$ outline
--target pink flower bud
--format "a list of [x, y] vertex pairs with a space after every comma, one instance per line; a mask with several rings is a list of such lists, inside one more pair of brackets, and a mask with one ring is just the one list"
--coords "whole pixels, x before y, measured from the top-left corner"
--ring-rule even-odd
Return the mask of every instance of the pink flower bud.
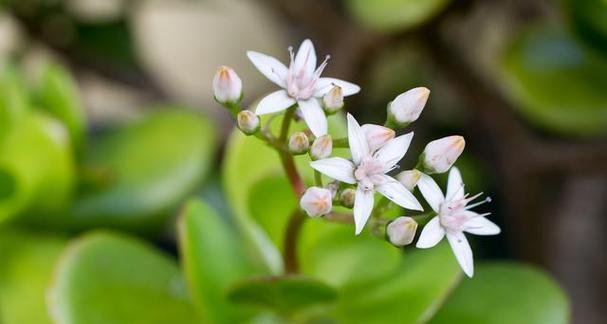
[[232, 68], [225, 66], [220, 66], [218, 70], [214, 77], [212, 82], [214, 94], [215, 99], [220, 103], [224, 104], [232, 102], [239, 102], [242, 96], [242, 82], [236, 73]]
[[455, 135], [456, 136], [450, 136], [435, 140], [427, 144], [421, 157], [422, 159], [422, 164], [423, 168], [426, 173], [442, 173], [447, 171], [455, 162], [464, 150], [465, 142], [464, 137]]
[[367, 124], [360, 126], [367, 140], [369, 147], [370, 151], [372, 152], [378, 149], [382, 146], [387, 142], [395, 137], [395, 131], [389, 128], [383, 126], [372, 124]]
[[341, 109], [344, 105], [344, 100], [343, 102], [344, 97], [343, 92], [341, 87], [337, 86], [333, 86], [329, 92], [324, 95], [322, 101], [325, 112], [330, 115], [335, 113]]
[[396, 176], [397, 180], [403, 184], [407, 190], [412, 191], [414, 189], [422, 175], [422, 174], [423, 173], [416, 169], [411, 169], [413, 170], [407, 170], [400, 173]]
[[347, 188], [342, 191], [339, 198], [342, 205], [343, 206], [349, 208], [353, 208], [355, 200], [356, 194], [356, 190], [355, 190], [351, 188]]
[[300, 200], [300, 207], [311, 217], [318, 217], [327, 214], [331, 211], [332, 207], [332, 196], [330, 190], [324, 188], [316, 187], [310, 187], [304, 193]]
[[327, 158], [331, 155], [332, 151], [333, 144], [331, 136], [327, 134], [322, 136], [315, 139], [310, 149], [310, 155], [313, 160], [317, 160]]
[[296, 155], [303, 154], [307, 152], [309, 147], [309, 140], [307, 136], [304, 132], [296, 132], [291, 135], [288, 142], [288, 146], [289, 152]]
[[238, 113], [237, 118], [237, 126], [244, 134], [248, 135], [252, 135], [260, 129], [260, 121], [258, 116], [251, 111], [247, 110], [243, 110]]
[[393, 221], [387, 226], [386, 231], [389, 240], [393, 245], [400, 246], [404, 246], [410, 244], [413, 240], [415, 236], [416, 231], [418, 224], [413, 218], [401, 216], [397, 218]]
[[388, 106], [388, 116], [394, 123], [400, 127], [403, 127], [418, 119], [428, 99], [430, 92], [430, 90], [424, 87], [419, 87], [412, 89], [405, 92], [396, 97]]

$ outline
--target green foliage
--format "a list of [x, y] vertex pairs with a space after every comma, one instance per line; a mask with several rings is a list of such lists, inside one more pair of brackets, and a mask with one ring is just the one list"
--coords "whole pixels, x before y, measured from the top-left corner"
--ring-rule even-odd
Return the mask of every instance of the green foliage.
[[477, 265], [475, 278], [463, 281], [430, 323], [436, 324], [443, 323], [498, 324], [517, 323], [560, 324], [569, 323], [569, 311], [567, 297], [561, 289], [541, 271], [531, 267], [510, 263], [493, 263]]
[[411, 0], [379, 0], [375, 1], [359, 0], [348, 0], [344, 3], [353, 16], [366, 26], [372, 29], [384, 32], [394, 32], [406, 30], [422, 24], [436, 15], [450, 3], [450, 0], [427, 0], [423, 1]]
[[571, 23], [572, 28], [589, 46], [599, 50], [605, 55], [607, 55], [607, 2], [603, 0], [586, 0], [582, 1], [576, 0], [562, 0], [563, 5]]
[[589, 135], [604, 134], [607, 130], [607, 93], [605, 89], [607, 82], [607, 60], [586, 51], [567, 34], [561, 30], [535, 28], [522, 33], [511, 45], [504, 58], [502, 67], [506, 93], [519, 109], [522, 115], [539, 126], [555, 132], [574, 135]]
[[64, 237], [23, 231], [11, 229], [3, 229], [0, 233], [0, 260], [2, 260], [2, 267], [0, 267], [0, 323], [7, 324], [52, 324], [47, 313], [45, 295], [46, 289], [50, 282], [54, 264], [67, 242]]
[[126, 236], [105, 232], [94, 232], [70, 243], [58, 263], [53, 284], [49, 292], [49, 308], [54, 320], [58, 324], [155, 324], [178, 323], [189, 324], [198, 322], [195, 311], [190, 302], [185, 283], [175, 261], [140, 241]]

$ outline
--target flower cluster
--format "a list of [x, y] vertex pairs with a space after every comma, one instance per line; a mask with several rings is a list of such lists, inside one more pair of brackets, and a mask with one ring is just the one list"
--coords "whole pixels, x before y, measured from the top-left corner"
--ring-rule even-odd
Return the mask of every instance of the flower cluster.
[[[350, 82], [321, 76], [329, 60], [328, 55], [319, 66], [312, 41], [304, 40], [296, 53], [289, 47], [290, 61], [288, 67], [272, 57], [253, 51], [246, 52], [248, 57], [258, 70], [281, 89], [271, 93], [260, 100], [253, 111], [240, 109], [242, 94], [242, 81], [232, 69], [224, 66], [220, 67], [213, 81], [214, 95], [217, 101], [231, 110], [237, 121], [238, 128], [246, 135], [254, 135], [278, 151], [299, 200], [300, 209], [311, 217], [325, 217], [328, 221], [336, 218], [334, 207], [352, 208], [352, 214], [347, 216], [354, 224], [354, 231], [357, 236], [370, 225], [372, 234], [386, 237], [394, 246], [410, 245], [415, 239], [418, 225], [424, 225], [415, 245], [419, 248], [431, 248], [446, 236], [458, 262], [468, 277], [473, 275], [472, 251], [463, 232], [479, 235], [494, 235], [500, 233], [500, 228], [486, 218], [489, 213], [479, 214], [470, 209], [490, 200], [472, 203], [479, 195], [470, 196], [465, 193], [460, 171], [453, 165], [464, 150], [465, 140], [460, 136], [450, 136], [431, 141], [419, 156], [417, 165], [413, 168], [402, 171], [399, 164], [407, 152], [414, 135], [412, 131], [397, 136], [397, 132], [419, 118], [431, 93], [424, 87], [414, 88], [399, 95], [387, 105], [387, 118], [384, 125], [360, 124], [352, 115], [347, 114], [347, 138], [333, 139], [328, 133], [327, 115], [338, 113], [344, 107], [344, 97], [359, 93], [360, 87]], [[292, 155], [310, 154], [310, 167], [315, 171], [315, 185], [304, 189], [292, 162]], [[260, 121], [260, 115], [284, 112], [283, 128], [280, 136], [274, 136]], [[288, 126], [292, 119], [299, 117], [306, 123], [308, 130], [295, 132], [288, 136]], [[450, 171], [445, 196], [431, 175]], [[405, 215], [392, 219], [385, 218], [385, 212], [398, 205]], [[336, 148], [349, 148], [350, 158], [331, 156]], [[424, 213], [424, 207], [415, 195], [423, 197], [430, 210]], [[321, 174], [331, 179], [325, 186]]]

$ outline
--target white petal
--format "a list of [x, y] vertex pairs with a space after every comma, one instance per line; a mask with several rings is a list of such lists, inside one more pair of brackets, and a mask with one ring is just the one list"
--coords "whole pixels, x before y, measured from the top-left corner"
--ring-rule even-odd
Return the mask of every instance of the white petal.
[[278, 90], [268, 95], [261, 100], [257, 105], [255, 113], [258, 115], [260, 115], [277, 112], [284, 110], [296, 103], [295, 99], [289, 97], [285, 90]]
[[285, 81], [288, 71], [287, 67], [275, 58], [264, 54], [253, 51], [247, 51], [247, 55], [251, 61], [259, 71], [271, 81], [277, 85], [283, 88], [286, 86]]
[[445, 235], [445, 231], [440, 224], [439, 218], [440, 217], [436, 216], [427, 223], [423, 229], [417, 242], [416, 245], [417, 248], [430, 248], [436, 245], [442, 240]]
[[352, 184], [357, 183], [353, 175], [354, 171], [354, 166], [351, 161], [338, 157], [330, 157], [332, 158], [323, 159], [311, 162], [310, 164], [312, 168], [334, 179], [347, 183]]
[[385, 183], [375, 187], [376, 190], [389, 199], [400, 206], [412, 210], [423, 211], [423, 208], [413, 194], [408, 190], [398, 181], [392, 177], [385, 175]]
[[450, 244], [454, 254], [460, 266], [464, 272], [468, 277], [472, 277], [474, 272], [473, 265], [473, 258], [472, 251], [468, 242], [464, 234], [460, 232], [456, 233], [447, 233], [447, 238]]
[[446, 199], [450, 201], [453, 200], [458, 200], [463, 198], [465, 194], [464, 189], [464, 184], [461, 175], [460, 171], [456, 167], [452, 167], [449, 174], [446, 195]]
[[356, 235], [360, 234], [366, 223], [372, 211], [374, 202], [373, 191], [363, 189], [362, 186], [358, 186], [357, 190], [353, 209], [355, 224], [355, 233]]
[[308, 38], [301, 43], [299, 48], [295, 57], [293, 66], [294, 70], [298, 72], [303, 70], [307, 76], [311, 76], [316, 68], [316, 64], [317, 60], [316, 53], [312, 42]]
[[316, 86], [315, 96], [319, 97], [323, 96], [331, 90], [335, 85], [341, 87], [343, 96], [349, 96], [357, 93], [360, 91], [360, 87], [357, 85], [349, 82], [334, 78], [322, 77], [317, 81]]
[[444, 202], [445, 199], [442, 192], [434, 180], [429, 176], [423, 173], [417, 184], [418, 188], [428, 203], [435, 212], [439, 212], [440, 204]]
[[299, 107], [305, 121], [307, 125], [315, 136], [319, 137], [327, 134], [327, 120], [324, 112], [320, 104], [316, 98], [312, 98], [304, 101], [298, 101]]
[[349, 145], [352, 157], [354, 163], [358, 165], [364, 157], [369, 155], [369, 147], [365, 135], [357, 121], [356, 121], [352, 115], [348, 114], [347, 116], [348, 126], [348, 137]]
[[397, 137], [389, 141], [376, 152], [374, 156], [376, 160], [378, 160], [384, 164], [384, 172], [388, 172], [403, 158], [407, 151], [413, 137], [413, 132], [403, 135]]
[[466, 221], [464, 230], [469, 233], [477, 235], [496, 235], [501, 232], [500, 228], [494, 223], [485, 217], [481, 216], [471, 218], [467, 223]]

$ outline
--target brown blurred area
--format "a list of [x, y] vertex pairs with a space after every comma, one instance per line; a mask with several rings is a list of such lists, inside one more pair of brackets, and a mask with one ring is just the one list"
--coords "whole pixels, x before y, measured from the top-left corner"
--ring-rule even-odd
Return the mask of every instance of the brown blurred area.
[[[607, 303], [607, 239], [603, 233], [607, 228], [607, 138], [603, 135], [577, 137], [560, 134], [537, 127], [519, 114], [517, 104], [508, 97], [495, 66], [509, 39], [530, 24], [559, 22], [563, 19], [557, 5], [551, 1], [531, 0], [453, 1], [431, 19], [404, 31], [384, 33], [367, 28], [349, 15], [342, 2], [314, 0], [144, 1], [97, 0], [56, 2], [42, 6], [39, 1], [25, 0], [6, 7], [0, 18], [0, 44], [2, 61], [19, 56], [19, 63], [34, 74], [40, 62], [52, 57], [68, 65], [79, 80], [83, 98], [93, 125], [101, 125], [145, 112], [145, 105], [171, 101], [195, 106], [214, 116], [224, 132], [230, 132], [231, 121], [212, 100], [211, 79], [216, 67], [222, 64], [233, 66], [243, 78], [247, 103], [272, 88], [246, 59], [245, 50], [253, 49], [286, 59], [288, 45], [297, 46], [304, 37], [313, 39], [320, 55], [332, 55], [326, 74], [359, 83], [364, 91], [346, 102], [346, 108], [367, 122], [381, 122], [385, 117], [385, 104], [400, 92], [415, 86], [425, 86], [433, 90], [423, 118], [414, 128], [419, 143], [426, 139], [458, 133], [467, 137], [466, 155], [471, 157], [470, 167], [479, 171], [472, 186], [493, 196], [494, 219], [505, 231], [500, 237], [487, 239], [488, 246], [479, 250], [481, 258], [506, 258], [527, 261], [547, 269], [563, 286], [573, 302], [573, 323], [603, 323], [607, 313], [603, 306]], [[107, 43], [107, 30], [94, 29], [99, 23], [110, 27], [114, 39]], [[86, 40], [92, 35], [101, 38], [91, 42]]]

